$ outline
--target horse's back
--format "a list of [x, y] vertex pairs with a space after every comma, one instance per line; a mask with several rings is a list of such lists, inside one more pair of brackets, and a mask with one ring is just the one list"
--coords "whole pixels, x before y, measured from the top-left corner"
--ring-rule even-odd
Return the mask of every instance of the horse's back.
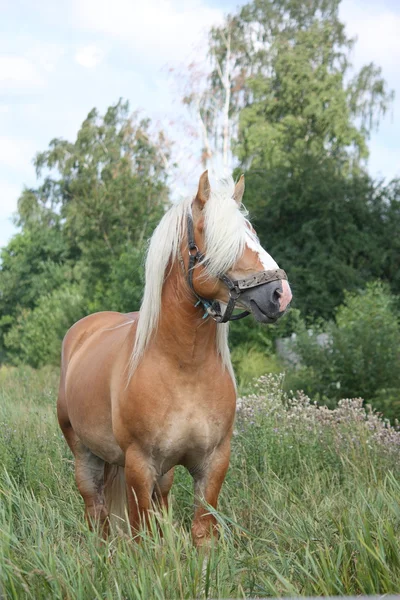
[[62, 363], [61, 365], [63, 373], [65, 373], [65, 369], [70, 361], [76, 353], [80, 351], [93, 336], [104, 331], [111, 331], [115, 328], [121, 327], [132, 324], [139, 318], [139, 312], [126, 313], [122, 313], [110, 311], [104, 311], [91, 314], [77, 321], [67, 332], [64, 338], [62, 346]]

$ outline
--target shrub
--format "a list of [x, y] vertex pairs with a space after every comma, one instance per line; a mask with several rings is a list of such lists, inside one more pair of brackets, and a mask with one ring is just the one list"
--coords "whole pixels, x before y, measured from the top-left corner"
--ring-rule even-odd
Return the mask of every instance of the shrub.
[[62, 339], [70, 326], [85, 314], [84, 303], [78, 287], [73, 285], [59, 288], [51, 293], [40, 298], [37, 305], [33, 310], [27, 309], [23, 310], [16, 322], [5, 337], [5, 345], [14, 364], [25, 363], [37, 368], [47, 364], [59, 364]]
[[341, 471], [343, 461], [351, 460], [361, 469], [362, 462], [366, 464], [374, 457], [375, 468], [379, 468], [379, 461], [384, 458], [385, 468], [390, 464], [394, 467], [398, 462], [400, 455], [400, 431], [397, 425], [393, 427], [389, 421], [378, 414], [369, 406], [364, 407], [362, 398], [340, 399], [334, 409], [319, 405], [302, 392], [298, 392], [294, 397], [289, 397], [283, 390], [283, 376], [267, 375], [259, 378], [254, 386], [254, 393], [238, 398], [236, 431], [247, 443], [253, 438], [251, 463], [254, 458], [254, 448], [258, 448], [261, 453], [263, 446], [263, 438], [268, 441], [264, 453], [269, 466], [282, 477], [286, 473], [293, 477], [294, 472], [312, 463], [320, 465], [322, 469], [329, 467], [335, 471]]
[[252, 382], [256, 379], [265, 374], [272, 373], [277, 374], [281, 372], [282, 368], [278, 361], [277, 357], [272, 353], [271, 342], [266, 347], [266, 351], [261, 351], [258, 347], [246, 344], [234, 348], [231, 355], [234, 369], [238, 385], [242, 392], [247, 391], [252, 387]]
[[[365, 290], [357, 294], [346, 293], [345, 302], [337, 310], [335, 322], [326, 325], [327, 341], [322, 347], [317, 341], [315, 330], [311, 336], [305, 329], [299, 333], [295, 346], [295, 350], [299, 356], [301, 365], [297, 371], [289, 373], [288, 386], [294, 389], [302, 389], [309, 395], [327, 403], [337, 402], [341, 397], [362, 397], [376, 408], [385, 412], [388, 417], [400, 417], [399, 403], [400, 399], [400, 326], [395, 304], [396, 299], [381, 282], [368, 284]], [[391, 403], [387, 401], [389, 394], [381, 390], [390, 390]]]

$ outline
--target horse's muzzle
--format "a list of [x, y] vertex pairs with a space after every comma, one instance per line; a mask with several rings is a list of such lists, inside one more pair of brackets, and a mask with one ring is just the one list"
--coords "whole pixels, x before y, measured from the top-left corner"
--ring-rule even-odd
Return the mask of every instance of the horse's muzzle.
[[257, 286], [241, 292], [240, 297], [240, 304], [252, 313], [257, 321], [263, 323], [272, 323], [276, 322], [278, 318], [282, 316], [289, 306], [292, 296], [288, 282], [285, 280], [277, 280]]

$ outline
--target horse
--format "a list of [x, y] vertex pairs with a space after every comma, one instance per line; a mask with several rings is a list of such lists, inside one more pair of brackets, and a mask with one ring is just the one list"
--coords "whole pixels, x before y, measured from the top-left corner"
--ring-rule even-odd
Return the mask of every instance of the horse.
[[[145, 287], [140, 313], [100, 312], [86, 316], [71, 327], [63, 340], [60, 382], [57, 409], [59, 425], [74, 456], [76, 484], [85, 504], [85, 515], [91, 529], [99, 528], [105, 538], [109, 534], [111, 518], [124, 520], [127, 514], [132, 538], [139, 538], [140, 527], [150, 527], [149, 516], [154, 509], [166, 508], [176, 465], [184, 465], [193, 478], [195, 505], [191, 531], [195, 546], [209, 545], [213, 537], [218, 535], [216, 519], [209, 506], [216, 508], [218, 497], [228, 468], [237, 394], [228, 344], [228, 321], [251, 314], [261, 323], [273, 323], [287, 310], [292, 296], [286, 274], [262, 247], [241, 203], [244, 191], [244, 176], [235, 184], [230, 177], [211, 190], [207, 170], [200, 178], [195, 197], [173, 205], [164, 215], [154, 232], [149, 244], [145, 267]], [[239, 316], [233, 310], [238, 308], [245, 310]]]

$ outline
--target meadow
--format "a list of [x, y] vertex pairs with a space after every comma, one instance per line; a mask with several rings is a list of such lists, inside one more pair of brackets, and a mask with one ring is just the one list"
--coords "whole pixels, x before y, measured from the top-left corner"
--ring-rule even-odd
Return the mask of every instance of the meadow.
[[386, 421], [362, 406], [361, 400], [344, 400], [333, 410], [313, 404], [303, 393], [289, 400], [282, 391], [282, 378], [278, 375], [265, 376], [252, 386], [252, 392], [240, 398], [230, 468], [220, 499], [219, 511], [220, 539], [207, 553], [193, 549], [190, 536], [192, 494], [190, 475], [178, 467], [170, 511], [158, 518], [163, 534], [161, 539], [154, 521], [153, 535], [143, 530], [140, 545], [122, 536], [114, 536], [104, 543], [86, 528], [81, 500], [74, 483], [72, 457], [56, 424], [55, 405], [58, 373], [56, 369], [4, 368], [0, 369], [0, 597], [19, 599], [90, 599], [235, 598], [275, 596], [383, 594], [400, 590], [400, 433]]

